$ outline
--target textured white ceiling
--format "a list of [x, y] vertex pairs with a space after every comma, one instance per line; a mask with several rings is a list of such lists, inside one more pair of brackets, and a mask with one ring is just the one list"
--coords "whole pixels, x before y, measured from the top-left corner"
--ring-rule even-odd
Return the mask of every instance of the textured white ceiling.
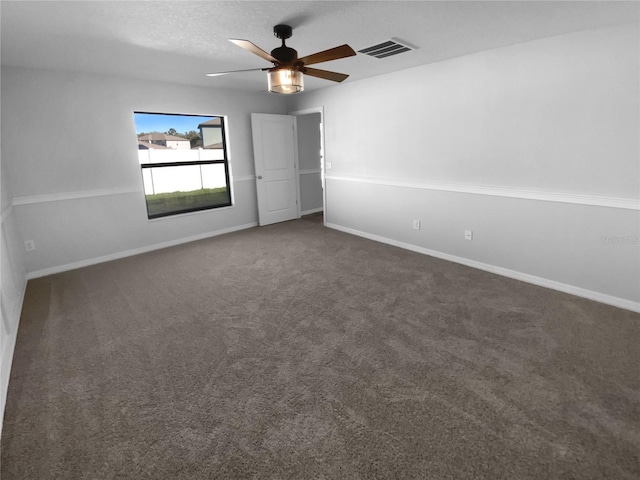
[[[363, 55], [321, 64], [315, 67], [351, 74], [347, 82], [458, 56], [544, 37], [604, 26], [638, 21], [640, 4], [636, 2], [592, 1], [493, 1], [216, 1], [47, 1], [41, 2], [4, 0], [0, 3], [2, 64], [79, 71], [138, 78], [145, 78], [183, 84], [262, 91], [266, 89], [265, 74], [258, 71], [215, 77], [204, 77], [207, 72], [266, 67], [269, 63], [229, 42], [227, 38], [240, 38], [250, 40], [268, 52], [279, 45], [279, 40], [272, 35], [273, 24], [287, 23], [294, 27], [293, 37], [286, 42], [302, 56], [346, 43], [358, 50], [395, 37], [418, 46], [417, 50], [382, 60]], [[306, 77], [306, 90], [331, 86], [332, 82]]]

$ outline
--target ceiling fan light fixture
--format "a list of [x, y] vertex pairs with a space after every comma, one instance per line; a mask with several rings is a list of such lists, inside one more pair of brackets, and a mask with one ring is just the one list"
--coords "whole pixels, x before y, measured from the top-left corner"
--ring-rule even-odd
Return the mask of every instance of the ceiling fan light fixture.
[[282, 94], [292, 94], [302, 92], [304, 89], [303, 73], [293, 68], [275, 68], [268, 70], [267, 74], [268, 80], [268, 91]]
[[340, 83], [347, 79], [350, 75], [314, 68], [307, 67], [316, 64], [355, 56], [356, 52], [347, 44], [342, 45], [299, 58], [296, 50], [286, 46], [285, 40], [292, 36], [292, 27], [281, 24], [274, 27], [274, 33], [276, 37], [282, 40], [282, 46], [274, 49], [269, 53], [248, 40], [240, 39], [228, 39], [234, 44], [272, 63], [272, 67], [264, 68], [248, 69], [207, 74], [209, 76], [255, 70], [267, 71], [268, 85], [268, 91], [283, 94], [294, 94], [304, 91], [304, 75]]

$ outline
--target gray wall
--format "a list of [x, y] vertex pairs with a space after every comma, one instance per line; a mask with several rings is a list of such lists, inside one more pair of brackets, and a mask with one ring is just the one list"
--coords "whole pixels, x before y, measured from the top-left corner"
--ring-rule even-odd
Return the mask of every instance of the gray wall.
[[[2, 67], [2, 158], [12, 182], [13, 209], [24, 240], [35, 240], [36, 250], [25, 255], [27, 272], [33, 277], [174, 243], [255, 225], [257, 220], [253, 157], [249, 113], [285, 113], [284, 105], [276, 96], [265, 93], [251, 94], [106, 77], [87, 74]], [[234, 206], [179, 216], [153, 220], [147, 218], [139, 165], [133, 111], [221, 115], [228, 116], [228, 146], [233, 184]]]
[[[636, 310], [640, 309], [639, 190], [639, 69], [638, 24], [587, 31], [524, 43], [308, 93], [291, 99], [290, 110], [324, 106], [326, 161], [333, 164], [326, 177], [327, 201], [325, 216], [329, 225], [346, 231]], [[465, 229], [473, 230], [473, 241], [464, 241]], [[422, 221], [421, 230], [411, 228], [414, 218]]]

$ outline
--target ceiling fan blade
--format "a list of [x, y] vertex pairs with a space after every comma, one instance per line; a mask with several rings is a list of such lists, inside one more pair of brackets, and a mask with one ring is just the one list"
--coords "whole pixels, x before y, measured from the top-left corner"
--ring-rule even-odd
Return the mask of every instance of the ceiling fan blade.
[[305, 65], [309, 65], [329, 61], [339, 59], [356, 55], [356, 52], [347, 44], [336, 47], [300, 58], [299, 61], [305, 64]]
[[218, 76], [235, 73], [254, 71], [265, 71], [269, 69], [267, 68], [255, 68], [251, 69], [247, 69], [230, 71], [220, 72], [210, 73], [204, 74], [207, 76], [211, 77]]
[[265, 51], [251, 42], [247, 40], [237, 39], [230, 39], [228, 40], [240, 47], [253, 53], [270, 62], [279, 63], [275, 58]]
[[300, 70], [304, 73], [303, 74], [312, 76], [336, 82], [341, 82], [350, 76], [349, 75], [330, 71], [312, 68], [305, 67]]

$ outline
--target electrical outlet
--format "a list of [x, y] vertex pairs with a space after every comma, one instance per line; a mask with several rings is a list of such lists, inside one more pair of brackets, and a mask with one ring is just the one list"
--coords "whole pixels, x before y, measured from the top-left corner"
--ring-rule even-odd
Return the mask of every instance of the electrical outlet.
[[35, 244], [36, 243], [32, 240], [28, 240], [24, 242], [25, 246], [25, 249], [28, 253], [29, 251], [33, 251], [36, 249]]
[[328, 170], [332, 169], [332, 163], [330, 162], [326, 162], [325, 165], [326, 170]]
[[473, 236], [473, 232], [470, 230], [465, 230], [464, 234], [465, 236], [465, 240], [472, 240]]
[[420, 220], [414, 219], [413, 222], [413, 229], [418, 230], [420, 230], [421, 226], [421, 224]]

